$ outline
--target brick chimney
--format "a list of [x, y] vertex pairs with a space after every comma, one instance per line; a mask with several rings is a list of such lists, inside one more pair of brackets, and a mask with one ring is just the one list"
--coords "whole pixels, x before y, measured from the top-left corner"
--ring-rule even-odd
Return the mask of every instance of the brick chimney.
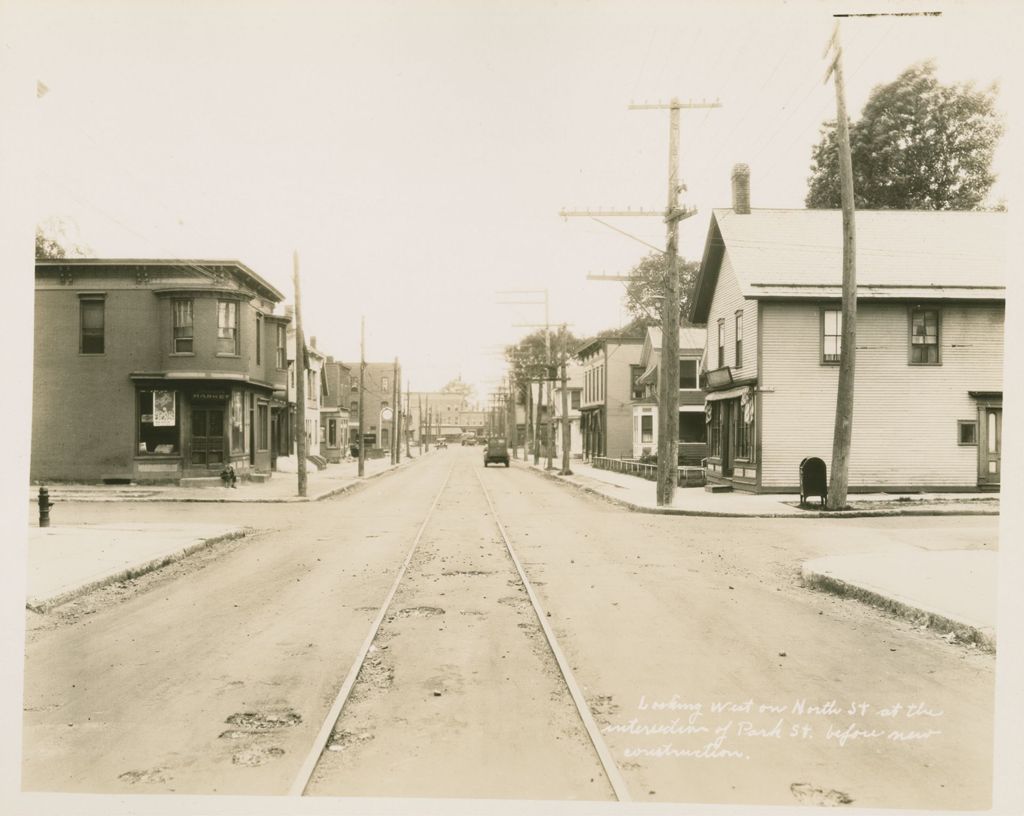
[[310, 346], [314, 349], [318, 348], [317, 347], [316, 337], [315, 335], [310, 337]]
[[732, 207], [735, 214], [750, 214], [750, 190], [749, 186], [750, 176], [750, 167], [746, 164], [735, 164], [731, 173], [732, 186]]

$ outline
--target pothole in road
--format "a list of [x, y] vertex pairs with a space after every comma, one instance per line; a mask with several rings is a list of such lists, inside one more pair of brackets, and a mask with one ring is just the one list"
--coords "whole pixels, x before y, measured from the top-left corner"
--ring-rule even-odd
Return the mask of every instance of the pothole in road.
[[473, 577], [493, 574], [495, 572], [491, 570], [454, 570], [452, 571], [446, 571], [442, 572], [442, 576], [448, 577], [455, 576], [462, 576]]
[[409, 617], [431, 617], [445, 614], [445, 610], [439, 607], [423, 606], [418, 607], [412, 607], [401, 609], [396, 613], [396, 617], [408, 618]]
[[228, 724], [236, 726], [236, 729], [229, 729], [220, 734], [218, 738], [229, 739], [239, 739], [254, 734], [267, 732], [286, 727], [292, 727], [301, 723], [302, 719], [298, 713], [290, 709], [282, 712], [244, 712], [232, 714], [224, 721]]
[[162, 768], [145, 770], [134, 770], [125, 772], [117, 776], [119, 780], [132, 784], [144, 783], [151, 784], [165, 783], [168, 780], [164, 777]]
[[240, 765], [252, 767], [260, 766], [273, 759], [284, 755], [285, 751], [279, 747], [274, 746], [265, 748], [254, 748], [245, 750], [237, 753], [232, 756], [232, 763], [236, 765]]
[[384, 662], [383, 658], [378, 654], [374, 654], [367, 657], [357, 677], [358, 682], [382, 689], [387, 689], [393, 684], [395, 676], [395, 669]]
[[347, 749], [354, 745], [363, 743], [374, 739], [374, 734], [365, 731], [358, 733], [348, 731], [334, 732], [327, 747], [328, 751], [342, 751]]
[[793, 783], [790, 787], [791, 792], [802, 805], [823, 806], [834, 806], [851, 804], [854, 800], [847, 794], [839, 790], [818, 788], [808, 783]]

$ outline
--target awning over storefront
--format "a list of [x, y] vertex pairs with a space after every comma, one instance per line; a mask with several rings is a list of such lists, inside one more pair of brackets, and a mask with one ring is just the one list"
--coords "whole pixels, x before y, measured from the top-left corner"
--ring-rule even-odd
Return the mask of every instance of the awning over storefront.
[[706, 394], [705, 401], [710, 402], [727, 399], [731, 399], [740, 397], [752, 390], [752, 386], [745, 385]]

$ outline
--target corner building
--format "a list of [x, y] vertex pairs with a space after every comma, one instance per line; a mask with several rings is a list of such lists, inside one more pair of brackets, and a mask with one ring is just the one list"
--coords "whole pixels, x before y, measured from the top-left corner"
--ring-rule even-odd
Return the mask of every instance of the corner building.
[[288, 433], [286, 340], [289, 317], [273, 314], [284, 295], [242, 263], [235, 261], [58, 259], [36, 261], [31, 479], [92, 482], [174, 482], [193, 477], [217, 476], [229, 464], [240, 475], [273, 471], [281, 435]]

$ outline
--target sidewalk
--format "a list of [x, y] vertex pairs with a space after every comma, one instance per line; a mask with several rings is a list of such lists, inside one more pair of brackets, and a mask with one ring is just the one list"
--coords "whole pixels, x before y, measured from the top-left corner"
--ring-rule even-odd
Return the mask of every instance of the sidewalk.
[[[42, 613], [96, 589], [152, 571], [220, 541], [246, 535], [246, 528], [236, 525], [176, 523], [137, 523], [65, 524], [40, 529], [34, 516], [28, 532], [26, 608]], [[60, 503], [91, 502], [191, 502], [274, 503], [315, 501], [350, 490], [361, 483], [394, 469], [387, 458], [366, 460], [364, 479], [357, 477], [357, 461], [329, 465], [323, 472], [311, 467], [307, 481], [307, 498], [297, 497], [297, 474], [278, 472], [266, 483], [239, 481], [236, 489], [221, 486], [180, 488], [174, 485], [88, 485], [62, 484], [48, 485], [51, 501], [59, 503], [54, 512], [60, 512]], [[36, 502], [38, 486], [30, 487], [30, 501]], [[400, 468], [410, 461], [403, 456]]]
[[[865, 602], [940, 632], [948, 639], [972, 643], [986, 650], [995, 651], [997, 606], [996, 599], [998, 552], [979, 550], [931, 550], [912, 549], [890, 552], [828, 556], [807, 560], [800, 567], [806, 585]], [[543, 458], [539, 467], [520, 459], [516, 463], [637, 512], [690, 516], [766, 518], [833, 518], [968, 515], [999, 515], [999, 496], [990, 494], [854, 494], [849, 498], [853, 509], [835, 512], [799, 509], [797, 496], [776, 494], [710, 493], [700, 487], [676, 488], [672, 507], [657, 507], [654, 482], [630, 475], [601, 470], [574, 460], [571, 464], [572, 475], [564, 477], [545, 469]]]
[[812, 500], [811, 509], [800, 509], [798, 496], [794, 494], [755, 494], [738, 491], [711, 494], [702, 487], [679, 487], [675, 491], [671, 507], [657, 507], [655, 483], [636, 476], [599, 469], [575, 460], [571, 464], [572, 476], [558, 476], [559, 459], [555, 460], [556, 470], [544, 471], [545, 460], [535, 467], [531, 459], [525, 463], [521, 459], [513, 461], [639, 512], [666, 514], [720, 517], [793, 518], [840, 518], [914, 515], [999, 515], [999, 494], [951, 493], [917, 494], [850, 494], [851, 510], [825, 511], [817, 508], [817, 500]]
[[[51, 502], [121, 502], [142, 501], [165, 502], [264, 502], [271, 503], [317, 501], [348, 490], [359, 484], [358, 463], [354, 460], [330, 465], [320, 472], [311, 463], [307, 475], [307, 497], [297, 496], [297, 474], [277, 471], [267, 482], [251, 482], [240, 478], [235, 489], [220, 484], [198, 487], [180, 487], [176, 485], [134, 485], [68, 484], [59, 483], [47, 484]], [[364, 479], [378, 476], [392, 468], [389, 458], [365, 459]], [[37, 502], [39, 485], [31, 485], [29, 501]], [[410, 461], [403, 455], [400, 467]]]
[[83, 525], [42, 528], [31, 527], [28, 536], [26, 606], [32, 611], [43, 612], [102, 586], [132, 578], [163, 566], [216, 542], [245, 535], [244, 527], [229, 525], [191, 524], [124, 524]]

